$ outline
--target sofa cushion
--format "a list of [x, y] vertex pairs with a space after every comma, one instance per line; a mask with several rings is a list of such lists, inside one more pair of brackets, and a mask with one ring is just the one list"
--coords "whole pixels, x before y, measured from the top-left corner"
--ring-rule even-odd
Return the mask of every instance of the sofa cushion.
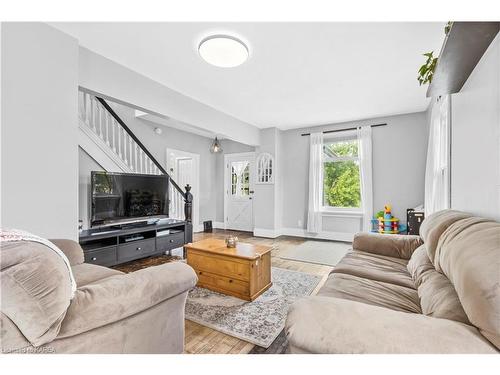
[[404, 259], [396, 258], [359, 251], [351, 251], [347, 253], [335, 267], [332, 273], [341, 273], [393, 284], [415, 289], [415, 285], [411, 276], [408, 271], [407, 266], [408, 261]]
[[49, 241], [55, 245], [65, 254], [68, 259], [71, 266], [82, 264], [84, 261], [84, 256], [83, 251], [79, 243], [75, 241], [67, 239], [50, 239]]
[[417, 291], [414, 289], [401, 286], [342, 273], [332, 273], [318, 293], [321, 296], [338, 298], [356, 301], [364, 303], [383, 307], [394, 310], [415, 313], [421, 313]]
[[472, 217], [456, 222], [447, 229], [440, 239], [439, 250], [436, 255], [437, 267], [446, 275], [453, 285], [470, 322], [480, 330], [483, 335], [500, 348], [500, 223], [476, 217]]
[[411, 235], [388, 235], [376, 233], [372, 233], [360, 232], [355, 235], [353, 241], [353, 249], [380, 255], [409, 260], [414, 250], [420, 246], [422, 242], [419, 236]]
[[409, 272], [417, 288], [421, 283], [422, 275], [429, 270], [435, 269], [429, 258], [425, 245], [422, 245], [414, 252], [407, 265], [408, 272]]
[[451, 210], [444, 210], [432, 214], [423, 221], [420, 230], [420, 235], [425, 244], [429, 259], [435, 266], [435, 255], [438, 243], [440, 238], [443, 233], [449, 226], [457, 221], [470, 217], [471, 215], [463, 212]]
[[463, 309], [457, 294], [453, 286], [446, 276], [442, 274], [435, 269], [428, 256], [424, 245], [415, 251], [408, 264], [408, 269], [412, 276], [418, 291], [421, 307], [423, 314], [434, 317], [453, 320], [468, 324], [470, 323]]
[[74, 276], [78, 287], [84, 286], [91, 283], [98, 281], [111, 276], [123, 274], [122, 272], [109, 268], [92, 264], [87, 263], [83, 263], [72, 267]]
[[39, 346], [53, 340], [57, 335], [71, 300], [72, 290], [71, 280], [68, 274], [67, 264], [59, 255], [48, 247], [38, 242], [20, 241], [2, 243], [1, 250], [1, 283], [2, 287], [1, 300], [1, 310], [19, 329], [29, 342], [34, 346]]
[[289, 344], [289, 351], [301, 353], [407, 353], [497, 353], [494, 347], [472, 326], [449, 320], [437, 319], [420, 314], [412, 314], [385, 309], [380, 307], [342, 299], [314, 296], [301, 299], [293, 304], [288, 313], [285, 330]]

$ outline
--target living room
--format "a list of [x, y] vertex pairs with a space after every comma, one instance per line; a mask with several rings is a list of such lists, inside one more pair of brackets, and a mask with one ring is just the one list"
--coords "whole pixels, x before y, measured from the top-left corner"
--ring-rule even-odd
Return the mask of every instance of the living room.
[[[12, 22], [23, 17], [1, 20], [1, 324], [2, 359], [23, 354], [178, 354], [179, 362], [205, 354], [247, 354], [261, 365], [270, 358], [288, 358], [288, 367], [301, 357], [308, 365], [312, 354], [499, 354], [500, 336], [500, 28], [498, 9], [464, 18], [444, 8], [440, 17], [409, 19], [407, 15], [337, 19], [247, 19], [208, 17], [162, 20], [101, 18], [66, 15], [50, 17], [54, 7], [30, 18], [33, 22]], [[338, 357], [322, 356], [325, 366]], [[218, 357], [222, 365], [233, 356]], [[446, 355], [435, 363], [446, 364]]]

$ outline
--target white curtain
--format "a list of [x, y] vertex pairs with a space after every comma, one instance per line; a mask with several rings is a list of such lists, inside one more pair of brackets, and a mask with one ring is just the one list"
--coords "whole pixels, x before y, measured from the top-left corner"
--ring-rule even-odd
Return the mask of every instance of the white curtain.
[[308, 210], [307, 231], [313, 233], [319, 233], [322, 229], [322, 217], [323, 181], [323, 135], [322, 131], [317, 133], [311, 133], [310, 138], [310, 149], [309, 172], [309, 193]]
[[358, 151], [360, 162], [360, 174], [363, 220], [362, 231], [366, 232], [370, 232], [372, 228], [371, 222], [373, 215], [373, 194], [372, 161], [372, 130], [371, 126], [364, 126], [357, 129], [358, 147]]
[[433, 100], [431, 111], [427, 157], [425, 177], [425, 198], [424, 209], [427, 216], [433, 213], [450, 207], [449, 155], [450, 153], [450, 96], [448, 95]]

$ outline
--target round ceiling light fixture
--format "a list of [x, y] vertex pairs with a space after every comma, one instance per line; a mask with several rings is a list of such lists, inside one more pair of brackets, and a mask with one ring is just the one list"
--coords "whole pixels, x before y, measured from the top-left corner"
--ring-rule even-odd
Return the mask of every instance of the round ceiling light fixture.
[[198, 47], [199, 54], [205, 61], [212, 65], [225, 68], [238, 66], [244, 63], [249, 58], [249, 51], [247, 46], [242, 41], [235, 37], [227, 35], [212, 35], [202, 40]]

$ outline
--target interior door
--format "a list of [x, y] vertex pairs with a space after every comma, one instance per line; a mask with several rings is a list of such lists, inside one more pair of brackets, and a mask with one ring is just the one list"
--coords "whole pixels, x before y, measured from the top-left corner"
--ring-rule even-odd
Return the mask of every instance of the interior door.
[[[198, 226], [199, 214], [199, 155], [183, 151], [171, 149], [167, 149], [167, 170], [176, 183], [183, 189], [188, 184], [192, 187], [193, 201], [193, 223], [195, 231], [199, 230]], [[173, 218], [184, 220], [184, 199], [171, 185], [170, 196], [170, 217]]]
[[253, 231], [253, 201], [255, 173], [254, 157], [253, 153], [247, 153], [243, 154], [236, 154], [226, 155], [226, 229], [246, 231]]

